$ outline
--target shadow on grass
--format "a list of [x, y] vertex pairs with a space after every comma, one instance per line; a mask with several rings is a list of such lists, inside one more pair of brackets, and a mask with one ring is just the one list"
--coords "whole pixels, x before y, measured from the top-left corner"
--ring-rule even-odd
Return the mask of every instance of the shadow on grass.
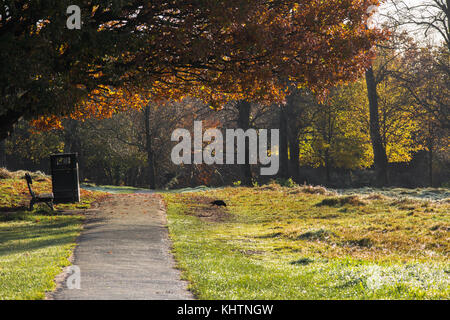
[[258, 236], [254, 237], [256, 238], [261, 239], [267, 239], [278, 238], [282, 236], [284, 234], [280, 232], [275, 232], [277, 233], [272, 233], [264, 235]]
[[21, 206], [13, 207], [7, 206], [9, 207], [1, 206], [0, 207], [0, 214], [3, 213], [14, 213], [18, 211], [26, 211], [27, 209], [27, 207], [23, 205]]
[[[43, 237], [56, 237], [73, 232], [71, 227], [82, 222], [79, 217], [71, 215], [61, 215], [47, 216], [50, 218], [62, 219], [64, 220], [50, 220], [37, 222], [33, 220], [34, 218], [39, 219], [39, 216], [34, 216], [24, 213], [6, 220], [0, 220], [0, 222], [21, 221], [28, 221], [34, 224], [20, 225], [10, 225], [0, 226], [0, 246], [7, 241], [24, 241], [30, 239], [35, 239]], [[89, 230], [96, 229], [99, 225], [97, 223], [104, 221], [104, 219], [98, 218], [90, 218], [83, 228], [85, 230]]]
[[0, 214], [0, 256], [27, 252], [47, 247], [64, 245], [73, 243], [77, 234], [77, 227], [82, 221], [80, 217], [74, 216], [67, 216], [55, 214], [41, 214], [37, 215], [34, 213], [20, 211], [18, 212]]
[[[61, 236], [61, 235], [73, 233], [73, 231], [69, 232], [64, 232], [59, 236], [55, 238], [48, 239], [42, 240], [37, 240], [29, 241], [25, 243], [19, 242], [16, 244], [6, 246], [2, 248], [0, 246], [0, 256], [11, 255], [36, 250], [53, 246], [62, 246], [73, 243], [75, 239], [75, 235], [71, 235]], [[37, 239], [40, 236], [36, 236]]]
[[308, 258], [301, 258], [298, 260], [290, 262], [291, 265], [301, 265], [303, 266], [308, 265], [315, 262], [313, 261], [315, 260]]

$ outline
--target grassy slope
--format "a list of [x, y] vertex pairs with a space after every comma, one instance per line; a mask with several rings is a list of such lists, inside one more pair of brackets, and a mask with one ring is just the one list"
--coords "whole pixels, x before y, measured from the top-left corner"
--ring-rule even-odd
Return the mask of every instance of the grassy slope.
[[[62, 215], [57, 212], [50, 212], [45, 205], [35, 205], [35, 209], [32, 213], [25, 211], [30, 198], [24, 179], [1, 179], [0, 184], [0, 300], [9, 299], [44, 299], [46, 291], [52, 291], [55, 287], [54, 279], [64, 266], [69, 265], [69, 259], [75, 245], [75, 240], [82, 228], [83, 217], [79, 215]], [[55, 209], [77, 209], [88, 208], [92, 202], [105, 195], [101, 193], [95, 193], [82, 190], [82, 202], [75, 205], [57, 205]], [[51, 184], [47, 178], [40, 181], [34, 181], [33, 186], [37, 193], [50, 192]]]
[[[204, 193], [202, 200], [198, 194], [164, 194], [168, 207], [169, 230], [174, 243], [174, 252], [184, 276], [191, 282], [191, 289], [202, 299], [449, 299], [450, 295], [449, 233], [450, 229], [449, 203], [416, 202], [409, 200], [395, 201], [391, 199], [365, 200], [351, 199], [345, 203], [336, 203], [336, 198], [330, 195], [306, 194], [299, 189], [273, 187], [259, 189], [231, 188]], [[214, 212], [207, 203], [209, 199], [226, 199], [229, 206], [229, 216], [223, 214], [214, 220]]]

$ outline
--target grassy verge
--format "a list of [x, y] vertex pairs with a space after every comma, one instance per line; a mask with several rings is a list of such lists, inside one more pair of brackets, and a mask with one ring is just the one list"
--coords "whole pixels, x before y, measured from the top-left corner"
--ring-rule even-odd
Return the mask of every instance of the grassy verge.
[[[68, 259], [71, 255], [75, 244], [75, 240], [82, 229], [83, 215], [73, 212], [69, 215], [62, 214], [64, 210], [73, 210], [89, 208], [92, 202], [104, 197], [104, 193], [96, 193], [82, 190], [82, 201], [78, 204], [72, 204], [56, 205], [56, 211], [52, 212], [44, 205], [35, 205], [35, 210], [31, 212], [25, 211], [30, 197], [24, 180], [19, 178], [0, 179], [0, 300], [21, 299], [43, 299], [46, 292], [51, 291], [55, 288], [54, 277], [61, 272], [62, 268], [70, 264]], [[34, 181], [33, 186], [37, 193], [50, 192], [51, 186], [49, 179], [44, 177]]]
[[[201, 299], [450, 299], [449, 233], [450, 229], [449, 201], [429, 202], [400, 199], [390, 199], [379, 195], [338, 197], [318, 188], [282, 188], [276, 185], [259, 188], [230, 188], [197, 194], [165, 194], [170, 234], [174, 244], [174, 253], [185, 278], [190, 281], [193, 292]], [[224, 199], [228, 205], [227, 210], [211, 207], [209, 203], [212, 199]]]
[[104, 185], [98, 186], [94, 184], [90, 183], [86, 183], [81, 186], [87, 190], [94, 191], [106, 192], [114, 194], [127, 194], [141, 192], [148, 192], [149, 190], [150, 189], [136, 188], [138, 187], [120, 186]]

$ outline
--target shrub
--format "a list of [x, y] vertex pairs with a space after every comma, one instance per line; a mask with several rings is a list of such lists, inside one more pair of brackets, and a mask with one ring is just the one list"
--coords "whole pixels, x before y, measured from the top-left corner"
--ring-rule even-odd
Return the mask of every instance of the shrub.
[[0, 168], [0, 179], [24, 179], [25, 175], [25, 174], [29, 173], [33, 180], [38, 181], [50, 181], [51, 177], [40, 171], [32, 172], [24, 170], [20, 170], [12, 172], [8, 170], [5, 168]]
[[0, 179], [12, 179], [14, 177], [12, 173], [5, 168], [0, 168]]
[[277, 179], [273, 182], [283, 187], [293, 188], [299, 186], [294, 182], [292, 178], [287, 179], [283, 179], [279, 178], [280, 179]]
[[293, 189], [287, 193], [291, 194], [306, 194], [325, 195], [336, 195], [336, 193], [328, 190], [325, 187], [319, 186], [301, 185], [303, 186], [298, 186], [294, 188], [291, 188]]
[[301, 192], [309, 194], [319, 194], [324, 195], [329, 194], [329, 192], [325, 187], [319, 186], [315, 186], [305, 185], [300, 187]]

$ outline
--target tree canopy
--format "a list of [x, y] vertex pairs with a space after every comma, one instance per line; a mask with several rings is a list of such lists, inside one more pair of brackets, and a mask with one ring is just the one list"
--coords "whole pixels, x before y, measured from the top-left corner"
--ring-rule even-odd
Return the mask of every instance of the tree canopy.
[[[370, 62], [372, 45], [384, 34], [379, 30], [366, 28], [368, 6], [378, 4], [378, 0], [338, 0], [322, 1], [314, 0], [292, 1], [237, 0], [217, 1], [129, 1], [84, 0], [75, 1], [57, 0], [42, 1], [34, 0], [6, 0], [0, 6], [0, 138], [5, 138], [18, 118], [32, 119], [43, 116], [66, 116], [76, 111], [87, 117], [91, 112], [103, 114], [96, 104], [80, 103], [88, 98], [108, 97], [111, 92], [128, 92], [118, 96], [128, 99], [137, 93], [155, 99], [170, 98], [191, 95], [220, 104], [229, 99], [244, 98], [252, 100], [283, 101], [287, 81], [315, 89], [322, 89], [337, 82], [356, 78]], [[66, 29], [67, 7], [73, 4], [79, 5], [82, 13], [82, 26], [80, 30]], [[107, 102], [101, 109], [115, 105]]]

